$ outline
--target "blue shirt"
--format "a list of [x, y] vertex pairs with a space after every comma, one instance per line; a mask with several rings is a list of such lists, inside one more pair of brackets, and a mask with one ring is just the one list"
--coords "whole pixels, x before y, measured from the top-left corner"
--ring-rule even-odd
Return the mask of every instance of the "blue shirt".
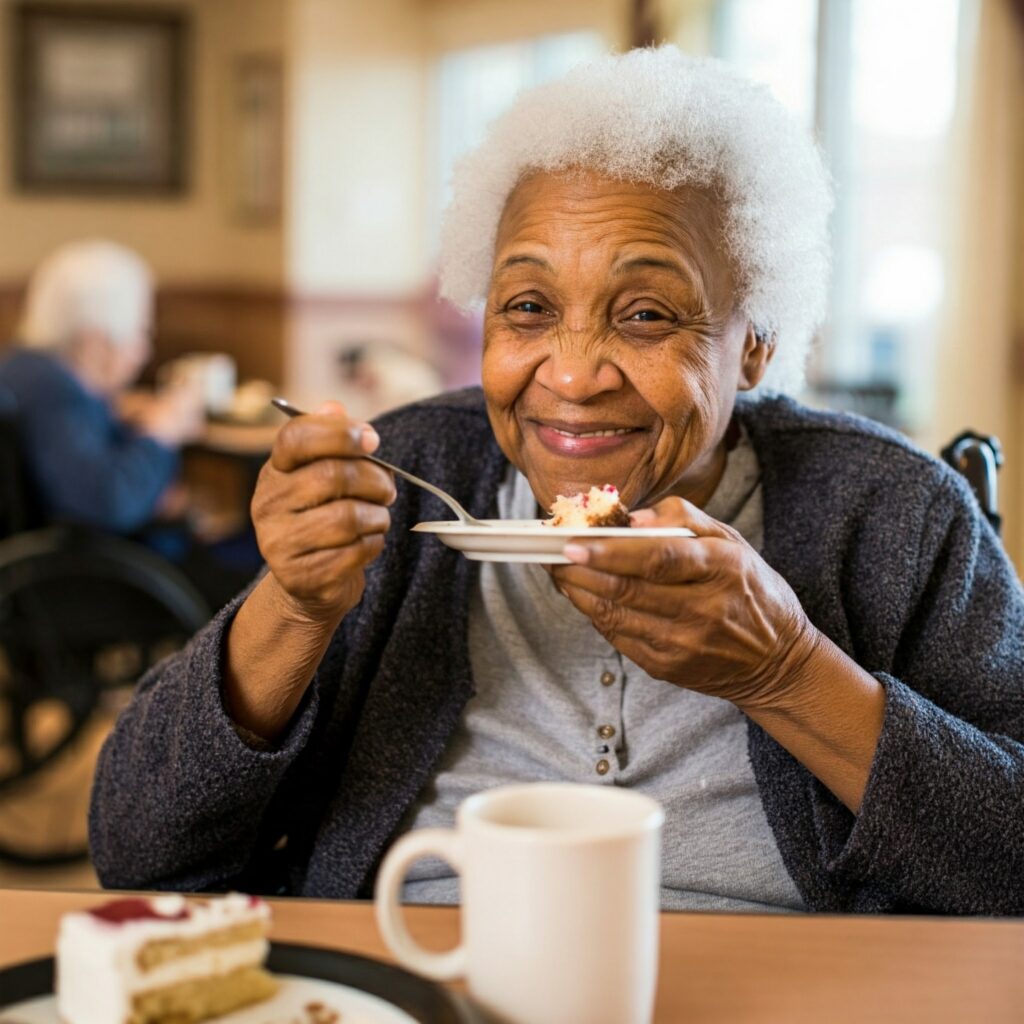
[[76, 377], [52, 355], [17, 347], [0, 361], [0, 386], [6, 387], [17, 401], [17, 427], [25, 463], [46, 518], [73, 522], [117, 532], [133, 532], [151, 518], [161, 495], [178, 474], [178, 454], [153, 439], [141, 436], [119, 422], [108, 402], [86, 390]]

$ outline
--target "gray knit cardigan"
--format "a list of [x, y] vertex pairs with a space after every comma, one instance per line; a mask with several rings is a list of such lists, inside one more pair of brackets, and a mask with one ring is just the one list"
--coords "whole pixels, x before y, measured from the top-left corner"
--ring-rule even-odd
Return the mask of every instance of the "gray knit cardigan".
[[[820, 911], [1004, 914], [1024, 912], [1024, 593], [1010, 564], [960, 477], [892, 432], [860, 418], [808, 410], [783, 397], [769, 396], [736, 405], [763, 466], [764, 558], [789, 582], [813, 623], [886, 687], [884, 726], [859, 815], [855, 816], [763, 730], [749, 724], [749, 754], [765, 810], [786, 866], [808, 907]], [[91, 808], [91, 849], [98, 875], [107, 887], [213, 890], [232, 888], [338, 898], [365, 896], [403, 814], [426, 784], [474, 689], [467, 643], [468, 597], [478, 568], [431, 537], [408, 532], [415, 521], [449, 518], [444, 506], [423, 491], [401, 485], [384, 553], [371, 568], [363, 601], [343, 620], [287, 733], [273, 750], [258, 750], [242, 741], [221, 706], [220, 673], [225, 634], [241, 597], [226, 608], [179, 653], [147, 673], [101, 752]], [[383, 455], [451, 491], [477, 516], [496, 515], [496, 492], [507, 466], [490, 429], [479, 389], [470, 389], [393, 412], [378, 421]]]

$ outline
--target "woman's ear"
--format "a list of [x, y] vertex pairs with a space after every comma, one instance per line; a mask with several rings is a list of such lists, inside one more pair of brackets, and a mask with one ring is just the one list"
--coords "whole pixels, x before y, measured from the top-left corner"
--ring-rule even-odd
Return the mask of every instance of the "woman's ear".
[[769, 363], [774, 354], [776, 345], [776, 334], [756, 327], [748, 322], [741, 357], [738, 390], [745, 391], [753, 389], [762, 379]]

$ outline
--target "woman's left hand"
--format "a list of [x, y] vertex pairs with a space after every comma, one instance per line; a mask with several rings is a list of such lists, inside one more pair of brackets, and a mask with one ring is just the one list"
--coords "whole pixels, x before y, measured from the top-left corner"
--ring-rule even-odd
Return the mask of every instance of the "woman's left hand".
[[731, 701], [745, 711], [770, 708], [785, 700], [787, 683], [815, 648], [818, 636], [789, 585], [737, 533], [681, 498], [666, 498], [653, 508], [633, 514], [635, 527], [690, 527], [697, 538], [579, 538], [565, 548], [574, 565], [551, 567], [551, 574], [560, 591], [591, 620], [600, 633], [619, 651], [653, 677]]

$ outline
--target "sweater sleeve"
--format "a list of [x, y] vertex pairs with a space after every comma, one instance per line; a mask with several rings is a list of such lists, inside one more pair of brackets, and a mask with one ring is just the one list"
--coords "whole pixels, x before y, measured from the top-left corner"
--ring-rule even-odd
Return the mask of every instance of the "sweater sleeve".
[[1024, 912], [1024, 592], [999, 543], [963, 489], [948, 481], [930, 511], [921, 544], [918, 600], [906, 626], [892, 673], [874, 672], [886, 691], [885, 720], [859, 814], [850, 827], [849, 816], [823, 797], [815, 803], [815, 820], [828, 871], [868, 897], [881, 891], [901, 906], [957, 914], [1007, 914]]
[[221, 696], [222, 658], [227, 629], [247, 593], [228, 604], [183, 650], [153, 668], [141, 681], [131, 703], [124, 711], [102, 749], [97, 768], [90, 810], [90, 851], [101, 883], [110, 888], [159, 888], [191, 891], [222, 890], [237, 885], [259, 851], [269, 849], [280, 837], [270, 817], [275, 794], [306, 744], [317, 714], [319, 681], [314, 678], [286, 734], [273, 746], [262, 750], [245, 742], [224, 709]]

